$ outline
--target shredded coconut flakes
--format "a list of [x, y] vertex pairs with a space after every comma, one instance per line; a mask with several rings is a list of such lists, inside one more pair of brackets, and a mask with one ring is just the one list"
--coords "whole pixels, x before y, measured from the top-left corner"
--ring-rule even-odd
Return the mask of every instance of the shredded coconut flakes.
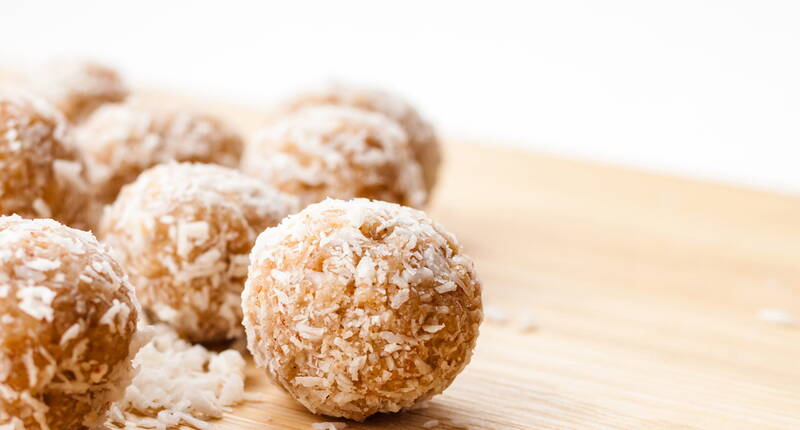
[[134, 376], [131, 385], [126, 389], [123, 399], [112, 405], [107, 424], [114, 429], [150, 428], [164, 430], [186, 424], [201, 430], [214, 428], [208, 420], [219, 418], [232, 406], [245, 401], [244, 382], [245, 361], [237, 350], [229, 349], [216, 354], [199, 345], [193, 345], [179, 338], [173, 330], [163, 325], [155, 326], [156, 334], [152, 340], [141, 349], [134, 359]]
[[20, 289], [17, 293], [17, 297], [20, 301], [19, 307], [23, 311], [36, 319], [49, 321], [53, 321], [53, 309], [51, 305], [53, 300], [56, 296], [56, 292], [45, 287], [34, 286]]

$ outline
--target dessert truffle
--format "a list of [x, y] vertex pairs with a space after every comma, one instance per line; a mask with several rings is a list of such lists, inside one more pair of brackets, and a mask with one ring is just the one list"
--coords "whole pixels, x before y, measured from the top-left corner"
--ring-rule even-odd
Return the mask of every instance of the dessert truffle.
[[329, 199], [308, 207], [260, 235], [252, 252], [248, 277], [242, 298], [248, 346], [257, 364], [301, 403], [314, 413], [359, 420], [378, 412], [396, 412], [443, 392], [470, 360], [482, 317], [481, 286], [470, 259], [464, 255], [455, 237], [420, 211], [390, 203], [357, 199], [348, 202]]
[[28, 218], [53, 218], [70, 225], [79, 224], [79, 216], [85, 201], [86, 186], [82, 164], [67, 147], [64, 140], [67, 126], [62, 116], [46, 102], [21, 91], [7, 89], [0, 92], [0, 215], [16, 214]]
[[115, 203], [107, 208], [102, 218], [99, 231], [102, 239], [113, 247], [122, 265], [128, 273], [146, 312], [154, 319], [171, 325], [184, 337], [195, 342], [213, 342], [231, 339], [241, 334], [241, 293], [247, 273], [248, 257], [256, 237], [267, 227], [276, 225], [284, 216], [295, 211], [297, 204], [295, 199], [237, 171], [219, 166], [187, 163], [170, 163], [151, 168], [123, 189]]
[[95, 198], [102, 203], [112, 203], [122, 186], [135, 180], [141, 172], [153, 166], [171, 161], [211, 163], [232, 167], [237, 166], [242, 149], [242, 142], [238, 134], [214, 117], [206, 115], [176, 110], [149, 109], [136, 103], [103, 105], [82, 124], [75, 129], [72, 140], [85, 158], [90, 184], [94, 189]]
[[16, 216], [0, 217], [0, 427], [15, 429], [73, 429], [92, 428], [101, 423], [111, 402], [118, 398], [130, 380], [132, 358], [140, 345], [137, 335], [138, 304], [131, 285], [120, 267], [105, 248], [90, 233], [69, 228], [51, 220], [26, 220]]
[[80, 122], [90, 115], [93, 111], [103, 104], [123, 101], [129, 95], [129, 90], [115, 69], [91, 61], [71, 60], [60, 60], [46, 63], [35, 69], [28, 80], [31, 91], [35, 92], [47, 100], [63, 113], [70, 122]]
[[351, 85], [339, 84], [332, 84], [300, 95], [285, 102], [279, 111], [296, 111], [310, 106], [329, 105], [343, 105], [380, 113], [385, 115], [400, 124], [406, 133], [414, 156], [421, 166], [427, 190], [429, 195], [437, 181], [439, 168], [441, 163], [441, 151], [439, 142], [431, 124], [422, 117], [415, 108], [402, 98], [393, 94], [379, 90]]
[[320, 201], [328, 197], [346, 199], [361, 197], [388, 201], [416, 207], [422, 206], [428, 198], [419, 163], [414, 158], [406, 134], [399, 125], [384, 115], [344, 106], [322, 106], [303, 109], [274, 121], [255, 135], [246, 147], [242, 162], [242, 171], [259, 178], [283, 191], [298, 196], [303, 206]]

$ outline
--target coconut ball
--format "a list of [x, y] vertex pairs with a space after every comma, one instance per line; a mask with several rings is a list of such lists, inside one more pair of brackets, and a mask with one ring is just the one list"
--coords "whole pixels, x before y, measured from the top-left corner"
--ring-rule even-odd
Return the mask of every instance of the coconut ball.
[[132, 287], [118, 264], [90, 233], [68, 228], [52, 220], [26, 220], [16, 216], [0, 217], [0, 428], [53, 429], [72, 429], [93, 428], [102, 421], [110, 403], [119, 398], [130, 379], [132, 358], [140, 345], [137, 339], [138, 304]]
[[322, 106], [304, 109], [279, 119], [260, 131], [246, 147], [242, 162], [242, 171], [260, 178], [285, 192], [298, 196], [303, 206], [320, 201], [328, 197], [346, 199], [361, 197], [394, 202], [409, 206], [420, 207], [427, 201], [427, 194], [420, 165], [414, 158], [405, 132], [393, 121], [383, 115], [343, 106]]
[[302, 94], [286, 102], [279, 110], [291, 112], [311, 106], [328, 105], [343, 105], [383, 114], [395, 121], [403, 128], [408, 137], [411, 148], [415, 158], [420, 164], [428, 193], [430, 194], [437, 181], [438, 173], [441, 162], [441, 149], [433, 127], [408, 102], [400, 97], [390, 93], [374, 89], [342, 84], [334, 84]]
[[95, 198], [101, 203], [112, 203], [122, 186], [135, 180], [141, 172], [155, 165], [173, 161], [212, 163], [232, 167], [237, 166], [242, 149], [241, 137], [215, 117], [178, 110], [158, 110], [148, 109], [136, 103], [103, 105], [74, 131], [73, 141], [85, 158], [91, 185], [94, 189]]
[[64, 140], [67, 126], [62, 116], [47, 103], [28, 94], [15, 90], [4, 90], [0, 95], [0, 215], [16, 214], [28, 218], [53, 218], [71, 225], [79, 224], [79, 216], [85, 201], [86, 186], [82, 164], [67, 147]]
[[470, 360], [482, 318], [481, 286], [470, 259], [464, 255], [455, 237], [420, 211], [390, 203], [357, 199], [345, 202], [330, 199], [310, 206], [260, 235], [252, 252], [248, 279], [242, 296], [248, 347], [258, 364], [296, 399], [314, 413], [359, 420], [379, 412], [396, 412], [443, 392]]
[[34, 70], [29, 79], [29, 83], [31, 90], [42, 96], [58, 108], [70, 122], [79, 122], [86, 118], [96, 109], [103, 104], [123, 101], [129, 95], [129, 89], [123, 81], [117, 71], [110, 67], [90, 61], [68, 60], [60, 60], [47, 63]]
[[114, 248], [123, 266], [128, 272], [144, 308], [153, 319], [170, 324], [184, 337], [195, 342], [215, 342], [234, 338], [241, 334], [241, 293], [247, 273], [248, 256], [258, 234], [297, 209], [296, 199], [279, 192], [257, 180], [230, 169], [218, 166], [186, 163], [171, 163], [155, 167], [145, 172], [134, 182], [124, 188], [116, 202], [106, 209], [100, 225], [100, 236]]

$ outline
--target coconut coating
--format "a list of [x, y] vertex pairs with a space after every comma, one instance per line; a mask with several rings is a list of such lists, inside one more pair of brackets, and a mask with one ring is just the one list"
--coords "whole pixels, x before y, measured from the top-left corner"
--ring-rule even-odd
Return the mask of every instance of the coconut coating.
[[390, 203], [357, 199], [345, 202], [331, 199], [310, 206], [260, 234], [252, 253], [248, 279], [243, 294], [244, 323], [249, 348], [257, 363], [295, 398], [314, 413], [359, 420], [378, 412], [395, 412], [442, 392], [470, 360], [482, 318], [481, 286], [470, 259], [464, 255], [455, 237], [420, 211]]
[[170, 324], [184, 337], [195, 342], [211, 342], [231, 339], [241, 334], [241, 293], [247, 272], [248, 256], [258, 234], [297, 209], [296, 199], [229, 168], [219, 166], [187, 163], [171, 163], [155, 167], [145, 172], [133, 183], [125, 187], [116, 202], [106, 209], [100, 225], [101, 237], [114, 248], [123, 266], [128, 272], [146, 312], [156, 320]]
[[72, 429], [91, 428], [101, 422], [111, 402], [116, 400], [130, 381], [131, 369], [130, 361], [140, 345], [136, 341], [137, 320], [140, 312], [133, 289], [117, 262], [111, 257], [106, 247], [98, 243], [91, 233], [68, 228], [52, 220], [26, 220], [16, 216], [0, 217], [0, 427], [8, 425], [15, 430], [21, 424], [27, 429]]
[[73, 141], [85, 158], [91, 184], [94, 189], [95, 198], [102, 203], [112, 203], [123, 186], [135, 180], [141, 172], [153, 166], [171, 161], [211, 163], [232, 167], [238, 165], [242, 149], [241, 137], [216, 118], [208, 115], [176, 110], [155, 110], [146, 108], [136, 103], [104, 105], [88, 118], [85, 123], [76, 128]]
[[29, 79], [29, 83], [31, 90], [43, 97], [61, 111], [70, 122], [76, 123], [82, 121], [101, 105], [108, 103], [121, 102], [128, 96], [129, 90], [116, 70], [110, 67], [90, 61], [72, 60], [60, 60], [46, 63], [34, 70]]
[[383, 115], [343, 106], [321, 106], [303, 109], [275, 121], [259, 132], [246, 147], [242, 163], [242, 171], [260, 178], [285, 192], [298, 196], [304, 206], [330, 197], [344, 199], [362, 197], [393, 202], [416, 207], [422, 206], [428, 198], [419, 163], [414, 159], [406, 134], [395, 122]]
[[379, 90], [343, 84], [334, 84], [302, 94], [288, 101], [282, 106], [281, 110], [291, 112], [311, 106], [326, 105], [344, 105], [375, 112], [382, 113], [400, 124], [407, 134], [414, 156], [421, 166], [428, 193], [430, 194], [438, 179], [438, 173], [442, 158], [440, 145], [432, 125], [421, 116], [407, 101], [396, 95]]
[[64, 140], [67, 126], [62, 116], [44, 101], [17, 90], [4, 90], [0, 95], [0, 215], [16, 214], [28, 218], [53, 218], [71, 225], [78, 223], [78, 218], [86, 199], [86, 186], [82, 164], [67, 147]]

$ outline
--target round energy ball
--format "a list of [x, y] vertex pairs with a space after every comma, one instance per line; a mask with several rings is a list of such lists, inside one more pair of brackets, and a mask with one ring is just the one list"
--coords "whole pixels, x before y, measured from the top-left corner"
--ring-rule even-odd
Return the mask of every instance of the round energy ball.
[[73, 141], [85, 158], [90, 184], [94, 189], [95, 200], [106, 204], [114, 201], [122, 186], [135, 180], [141, 172], [153, 166], [171, 161], [211, 163], [234, 167], [238, 165], [242, 149], [242, 141], [240, 136], [214, 117], [182, 111], [149, 109], [134, 103], [110, 104], [102, 106], [74, 131]]
[[379, 412], [395, 412], [443, 392], [470, 360], [482, 318], [481, 286], [470, 259], [464, 255], [455, 237], [420, 211], [390, 203], [357, 199], [348, 202], [330, 199], [310, 206], [260, 234], [252, 253], [248, 279], [242, 296], [248, 347], [256, 362], [296, 399], [314, 413], [359, 420]]
[[309, 107], [281, 118], [260, 131], [246, 147], [242, 162], [242, 171], [259, 178], [285, 192], [298, 196], [303, 206], [320, 201], [328, 197], [347, 199], [362, 197], [393, 202], [409, 206], [420, 207], [427, 201], [427, 193], [419, 164], [414, 158], [406, 134], [395, 122], [383, 115], [349, 107], [337, 106]]
[[312, 106], [327, 105], [339, 105], [352, 107], [383, 114], [395, 121], [403, 128], [407, 135], [414, 156], [421, 166], [427, 190], [430, 194], [437, 181], [439, 168], [441, 163], [441, 148], [432, 125], [427, 121], [406, 101], [400, 97], [390, 93], [374, 89], [342, 84], [334, 84], [302, 94], [286, 102], [280, 110], [284, 112], [292, 112]]
[[75, 123], [82, 121], [101, 105], [108, 103], [121, 102], [128, 96], [129, 90], [115, 69], [107, 66], [89, 61], [71, 60], [60, 60], [46, 63], [35, 69], [28, 80], [31, 90], [46, 99], [62, 112], [69, 121]]
[[76, 224], [85, 202], [87, 188], [84, 177], [83, 165], [65, 145], [66, 123], [62, 116], [46, 102], [16, 90], [4, 90], [0, 95], [0, 215], [16, 214], [28, 218], [53, 218], [70, 225]]
[[141, 345], [136, 334], [139, 309], [133, 289], [123, 271], [104, 246], [99, 244], [91, 233], [68, 228], [52, 220], [26, 220], [16, 216], [0, 217], [0, 428], [53, 429], [75, 429], [92, 428], [101, 423], [110, 404], [120, 396], [131, 379], [131, 358]]
[[241, 293], [247, 273], [248, 256], [258, 234], [297, 209], [296, 199], [279, 192], [255, 179], [221, 166], [185, 163], [171, 163], [155, 167], [145, 172], [134, 182], [124, 188], [116, 202], [105, 210], [100, 226], [100, 235], [116, 252], [120, 262], [129, 275], [145, 310], [153, 319], [170, 324], [184, 337], [195, 342], [214, 342], [235, 338], [241, 334]]

